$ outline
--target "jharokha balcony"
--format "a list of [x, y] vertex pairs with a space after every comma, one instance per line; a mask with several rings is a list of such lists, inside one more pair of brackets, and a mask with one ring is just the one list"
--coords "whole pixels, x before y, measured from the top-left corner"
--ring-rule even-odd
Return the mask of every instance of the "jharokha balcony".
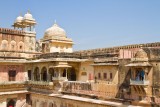
[[131, 72], [130, 85], [143, 85], [144, 86], [149, 85], [149, 81], [148, 76], [149, 69], [147, 68], [144, 69], [143, 67], [141, 68], [137, 68], [137, 66], [135, 67], [130, 68], [132, 69]]

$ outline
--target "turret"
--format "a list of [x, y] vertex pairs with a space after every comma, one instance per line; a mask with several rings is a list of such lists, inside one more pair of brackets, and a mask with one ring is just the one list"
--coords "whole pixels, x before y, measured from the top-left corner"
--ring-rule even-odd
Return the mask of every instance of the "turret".
[[35, 20], [29, 10], [22, 18], [22, 15], [18, 16], [15, 21], [13, 25], [11, 25], [15, 28], [13, 29], [21, 30], [25, 32], [24, 41], [25, 47], [25, 51], [30, 52], [35, 52], [36, 40], [36, 34], [35, 30], [36, 20]]
[[14, 29], [21, 29], [27, 31], [31, 31], [32, 32], [33, 31], [34, 33], [35, 29], [36, 21], [35, 20], [29, 10], [24, 16], [23, 18], [22, 15], [18, 16], [15, 21], [13, 25]]

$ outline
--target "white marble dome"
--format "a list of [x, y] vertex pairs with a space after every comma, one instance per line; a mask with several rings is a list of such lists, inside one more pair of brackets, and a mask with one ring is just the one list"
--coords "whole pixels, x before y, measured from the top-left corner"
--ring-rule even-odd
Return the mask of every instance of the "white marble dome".
[[64, 38], [62, 37], [66, 38], [66, 34], [65, 30], [61, 28], [55, 23], [54, 25], [46, 30], [44, 36], [45, 39], [58, 38], [62, 38], [60, 37]]
[[15, 23], [20, 22], [22, 22], [23, 18], [22, 16], [18, 16], [15, 21]]
[[33, 15], [29, 13], [31, 12], [27, 12], [24, 16], [23, 20], [24, 19], [30, 20], [34, 20], [33, 16], [31, 16]]

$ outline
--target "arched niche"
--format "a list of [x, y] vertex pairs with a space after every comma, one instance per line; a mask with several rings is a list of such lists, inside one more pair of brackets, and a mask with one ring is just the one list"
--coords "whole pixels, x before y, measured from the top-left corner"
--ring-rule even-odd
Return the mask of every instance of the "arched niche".
[[36, 81], [40, 81], [40, 75], [39, 68], [37, 66], [34, 70], [34, 75], [33, 73], [34, 77], [35, 82]]
[[45, 67], [44, 66], [41, 70], [41, 80], [43, 81], [47, 81], [47, 68]]
[[55, 73], [53, 68], [49, 68], [49, 81], [51, 82], [52, 81], [52, 77], [54, 77], [54, 73]]

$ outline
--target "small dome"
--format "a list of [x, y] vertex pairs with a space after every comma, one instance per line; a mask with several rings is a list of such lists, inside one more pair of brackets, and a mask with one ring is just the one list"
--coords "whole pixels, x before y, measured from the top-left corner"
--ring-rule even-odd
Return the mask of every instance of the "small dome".
[[44, 38], [48, 39], [49, 38], [58, 37], [56, 38], [62, 37], [66, 38], [66, 34], [65, 30], [61, 28], [55, 23], [52, 27], [49, 28], [45, 31]]
[[15, 23], [20, 22], [22, 22], [23, 18], [22, 16], [18, 16], [15, 21]]
[[31, 15], [29, 11], [24, 15], [24, 19], [30, 20], [34, 20], [32, 14]]
[[136, 58], [148, 58], [148, 56], [146, 52], [145, 53], [144, 49], [141, 48], [135, 55]]

